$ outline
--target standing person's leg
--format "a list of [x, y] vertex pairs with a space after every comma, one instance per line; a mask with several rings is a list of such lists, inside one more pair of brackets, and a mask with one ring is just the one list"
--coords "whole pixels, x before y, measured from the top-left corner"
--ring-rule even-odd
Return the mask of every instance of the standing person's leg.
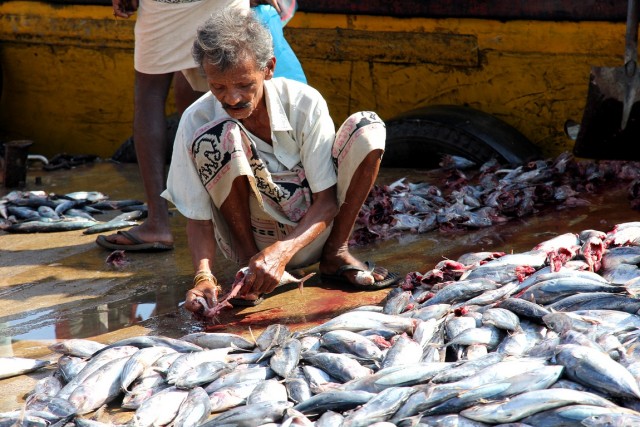
[[121, 232], [107, 236], [98, 236], [97, 244], [110, 249], [147, 250], [160, 250], [173, 249], [173, 238], [170, 227], [167, 201], [159, 195], [165, 188], [166, 143], [166, 128], [165, 105], [172, 79], [173, 73], [159, 74], [146, 74], [136, 71], [135, 76], [133, 136], [138, 164], [143, 183], [148, 209], [148, 217], [141, 225], [134, 227], [126, 232]]
[[174, 95], [177, 114], [182, 115], [186, 108], [189, 106], [205, 93], [203, 92], [195, 91], [182, 72], [180, 71], [174, 73], [173, 83], [174, 87]]

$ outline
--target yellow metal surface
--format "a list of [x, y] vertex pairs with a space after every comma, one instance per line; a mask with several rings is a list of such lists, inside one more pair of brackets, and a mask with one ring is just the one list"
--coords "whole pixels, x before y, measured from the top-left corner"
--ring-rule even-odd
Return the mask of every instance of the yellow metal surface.
[[[327, 98], [334, 119], [338, 125], [348, 114], [360, 110], [376, 110], [384, 120], [414, 108], [437, 104], [467, 105], [492, 114], [514, 126], [550, 156], [571, 149], [574, 143], [563, 134], [563, 124], [568, 119], [580, 120], [586, 98], [590, 66], [622, 66], [624, 43], [624, 23], [576, 22], [499, 21], [468, 19], [395, 18], [375, 16], [329, 15], [298, 12], [285, 29], [286, 36], [301, 61], [309, 82]], [[3, 90], [0, 105], [0, 125], [9, 137], [33, 139], [36, 143], [30, 151], [48, 155], [60, 153], [92, 153], [108, 158], [131, 133], [133, 113], [133, 18], [129, 20], [114, 19], [110, 6], [49, 5], [44, 3], [11, 1], [0, 4], [0, 63], [3, 75]], [[166, 112], [173, 112], [173, 103], [169, 101]]]

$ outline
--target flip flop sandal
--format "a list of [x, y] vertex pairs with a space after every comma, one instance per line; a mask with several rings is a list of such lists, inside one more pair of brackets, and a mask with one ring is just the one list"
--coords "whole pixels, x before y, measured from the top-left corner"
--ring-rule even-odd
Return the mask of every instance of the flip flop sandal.
[[96, 243], [102, 247], [111, 250], [141, 251], [164, 251], [173, 249], [173, 245], [169, 245], [161, 242], [144, 242], [128, 231], [120, 230], [116, 234], [123, 236], [131, 242], [131, 244], [120, 244], [111, 242], [103, 235], [97, 236]]
[[392, 286], [397, 283], [402, 279], [399, 274], [391, 272], [387, 272], [386, 276], [383, 280], [377, 281], [370, 285], [366, 285], [350, 282], [344, 273], [348, 271], [373, 272], [375, 269], [375, 263], [370, 261], [364, 261], [368, 268], [364, 269], [358, 266], [348, 264], [341, 266], [334, 274], [321, 274], [321, 280], [329, 282], [335, 282], [352, 286], [356, 288], [365, 290], [368, 289], [381, 289]]
[[240, 298], [233, 298], [228, 300], [229, 303], [235, 307], [236, 306], [244, 306], [248, 307], [257, 306], [263, 302], [264, 298], [261, 294], [257, 299], [253, 300], [251, 300]]

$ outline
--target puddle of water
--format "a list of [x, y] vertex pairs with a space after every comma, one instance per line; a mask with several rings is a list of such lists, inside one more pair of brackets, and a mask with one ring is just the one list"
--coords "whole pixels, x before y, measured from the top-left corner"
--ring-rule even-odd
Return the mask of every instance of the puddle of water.
[[56, 325], [46, 325], [46, 326], [29, 330], [27, 333], [19, 335], [12, 337], [12, 342], [27, 341], [41, 341], [56, 340]]
[[[87, 309], [73, 315], [73, 319], [64, 317], [52, 325], [46, 324], [40, 327], [26, 326], [30, 323], [28, 319], [20, 319], [20, 322], [9, 322], [7, 326], [18, 329], [29, 328], [28, 332], [11, 337], [13, 342], [26, 341], [48, 341], [73, 338], [89, 338], [101, 334], [114, 331], [119, 329], [144, 322], [157, 315], [162, 315], [167, 313], [155, 313], [156, 303], [133, 303], [126, 301], [118, 304], [107, 304], [101, 305], [96, 308]], [[130, 318], [122, 315], [127, 312], [131, 313]], [[35, 319], [35, 316], [28, 316]]]
[[[143, 324], [156, 317], [174, 313], [182, 303], [174, 297], [169, 305], [165, 293], [162, 297], [163, 303], [157, 303], [158, 292], [149, 292], [136, 296], [136, 299], [127, 299], [110, 303], [99, 304], [94, 307], [76, 311], [57, 312], [56, 310], [47, 310], [27, 315], [15, 320], [8, 321], [4, 326], [0, 326], [0, 330], [4, 329], [20, 331], [26, 330], [26, 332], [17, 334], [10, 337], [12, 342], [29, 341], [48, 341], [75, 338], [89, 338], [138, 324]], [[51, 324], [53, 318], [57, 319]]]

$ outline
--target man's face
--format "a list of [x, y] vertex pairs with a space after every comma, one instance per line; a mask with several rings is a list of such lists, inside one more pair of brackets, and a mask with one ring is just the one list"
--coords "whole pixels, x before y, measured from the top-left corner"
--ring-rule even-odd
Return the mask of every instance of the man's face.
[[205, 62], [203, 67], [210, 90], [222, 105], [226, 112], [233, 118], [239, 120], [248, 118], [260, 104], [264, 95], [263, 88], [263, 81], [272, 78], [276, 59], [271, 60], [263, 70], [259, 69], [254, 59], [246, 58], [237, 66], [222, 72], [215, 66]]

